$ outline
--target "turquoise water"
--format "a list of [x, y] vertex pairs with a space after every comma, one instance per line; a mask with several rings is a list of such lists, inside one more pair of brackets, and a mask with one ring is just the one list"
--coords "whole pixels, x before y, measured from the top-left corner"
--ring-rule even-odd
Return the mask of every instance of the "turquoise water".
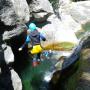
[[34, 67], [32, 65], [31, 60], [32, 62], [31, 58], [29, 58], [28, 63], [28, 65], [23, 71], [20, 75], [23, 83], [23, 90], [41, 90], [39, 89], [43, 79], [44, 79], [44, 76], [45, 72], [49, 71], [50, 67], [52, 66], [52, 62], [49, 60], [45, 59], [42, 61], [41, 62], [38, 66]]

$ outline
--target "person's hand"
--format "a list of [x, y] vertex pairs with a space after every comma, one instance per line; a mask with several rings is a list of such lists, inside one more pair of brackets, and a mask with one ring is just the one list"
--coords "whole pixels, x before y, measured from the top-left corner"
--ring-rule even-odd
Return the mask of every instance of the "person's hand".
[[27, 33], [28, 36], [30, 34], [30, 30], [28, 28]]
[[22, 48], [17, 49], [20, 51], [22, 51]]

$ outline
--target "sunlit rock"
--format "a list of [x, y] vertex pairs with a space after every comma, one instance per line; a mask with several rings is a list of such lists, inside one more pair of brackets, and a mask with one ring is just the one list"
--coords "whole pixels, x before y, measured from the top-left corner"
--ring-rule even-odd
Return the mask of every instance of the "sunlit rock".
[[[48, 47], [47, 46], [51, 47], [52, 45], [52, 48], [55, 48], [53, 49], [57, 48], [57, 50], [60, 50], [61, 47], [61, 50], [64, 49], [61, 43], [66, 43], [64, 42], [69, 43], [73, 43], [70, 45], [74, 46], [78, 44], [78, 40], [74, 32], [71, 27], [67, 26], [69, 25], [62, 24], [64, 23], [57, 18], [55, 18], [57, 17], [53, 15], [53, 17], [47, 20], [49, 20], [49, 23], [42, 28], [41, 32], [45, 34], [47, 41], [42, 43], [44, 43], [42, 46]], [[66, 45], [67, 47], [67, 44]]]
[[61, 20], [70, 27], [71, 27], [74, 32], [76, 32], [82, 30], [83, 30], [82, 25], [83, 24], [88, 23], [86, 22], [90, 22], [90, 9], [89, 11], [90, 7], [90, 1], [83, 1], [79, 2], [73, 2], [66, 5], [61, 5], [61, 8], [60, 6], [59, 11], [61, 15]]
[[86, 22], [90, 22], [90, 1], [81, 1], [83, 2], [72, 3], [70, 6], [69, 13], [71, 14], [75, 21], [81, 24], [85, 24]]
[[5, 25], [15, 25], [17, 21], [18, 17], [15, 13], [12, 3], [8, 0], [6, 0], [8, 1], [4, 0], [0, 2], [1, 6], [0, 11], [0, 16], [2, 23], [3, 21]]
[[2, 47], [7, 49], [4, 50], [4, 56], [6, 64], [13, 63], [14, 61], [14, 55], [10, 46], [7, 46], [3, 44]]
[[[39, 22], [47, 19], [49, 15], [50, 16], [53, 12], [53, 10], [51, 5], [49, 1], [47, 0], [42, 0], [44, 1], [40, 0], [33, 0], [29, 3], [30, 11], [31, 13], [33, 18], [37, 21], [39, 21]], [[28, 1], [29, 0], [27, 0], [27, 1]]]
[[1, 21], [3, 21], [5, 25], [14, 25], [18, 24], [25, 23], [28, 21], [29, 21], [29, 16], [30, 18], [29, 14], [29, 10], [26, 0], [21, 1], [23, 0], [1, 0], [0, 3], [0, 15]]
[[71, 3], [71, 0], [59, 0], [59, 4], [64, 6]]
[[11, 75], [12, 83], [14, 90], [22, 90], [22, 84], [21, 80], [19, 76], [14, 70], [13, 68], [11, 71]]
[[25, 23], [29, 21], [30, 15], [29, 11], [29, 7], [26, 1], [27, 0], [11, 0], [12, 3], [14, 8], [15, 12], [20, 20], [21, 23]]

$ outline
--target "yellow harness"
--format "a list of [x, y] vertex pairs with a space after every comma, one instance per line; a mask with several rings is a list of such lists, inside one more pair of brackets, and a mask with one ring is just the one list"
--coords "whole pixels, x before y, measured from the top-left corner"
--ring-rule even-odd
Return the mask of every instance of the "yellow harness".
[[42, 49], [40, 45], [37, 45], [33, 46], [32, 50], [30, 50], [31, 54], [36, 54], [42, 52], [43, 49]]

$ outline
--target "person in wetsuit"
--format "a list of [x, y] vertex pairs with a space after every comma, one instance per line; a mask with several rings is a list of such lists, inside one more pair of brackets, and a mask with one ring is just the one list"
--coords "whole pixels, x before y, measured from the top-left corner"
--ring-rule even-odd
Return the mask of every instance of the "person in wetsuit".
[[40, 62], [40, 55], [43, 49], [42, 49], [40, 41], [40, 37], [43, 41], [46, 41], [46, 38], [39, 32], [38, 31], [36, 25], [34, 23], [30, 23], [29, 26], [30, 33], [28, 34], [25, 42], [19, 49], [19, 51], [21, 51], [25, 45], [31, 42], [32, 46], [32, 49], [30, 50], [31, 54], [35, 55], [34, 56], [32, 65], [35, 66], [37, 66], [38, 62]]

